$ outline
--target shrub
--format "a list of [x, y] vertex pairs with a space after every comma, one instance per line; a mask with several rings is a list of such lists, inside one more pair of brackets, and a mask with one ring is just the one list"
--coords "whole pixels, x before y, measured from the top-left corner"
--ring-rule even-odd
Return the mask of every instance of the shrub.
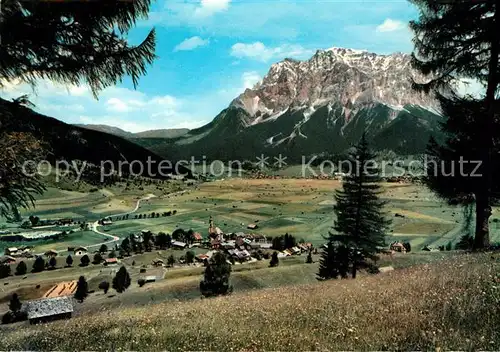
[[2, 316], [2, 324], [10, 324], [14, 322], [15, 320], [15, 316], [13, 312], [9, 311]]
[[139, 287], [141, 287], [145, 285], [146, 281], [143, 279], [139, 279], [138, 282]]
[[108, 294], [107, 293], [109, 289], [110, 285], [108, 281], [103, 281], [99, 284], [98, 288], [104, 291], [104, 294]]
[[73, 259], [71, 255], [68, 255], [66, 259], [66, 263], [68, 267], [71, 267], [73, 263]]
[[24, 261], [22, 261], [17, 265], [15, 274], [18, 275], [25, 275], [27, 271], [27, 266]]
[[174, 265], [176, 261], [174, 256], [172, 255], [170, 255], [167, 259], [167, 264], [168, 266], [172, 266]]
[[129, 274], [124, 266], [122, 266], [118, 271], [116, 275], [113, 279], [112, 287], [119, 293], [121, 293], [125, 291], [130, 285], [131, 281], [130, 276]]
[[103, 259], [101, 254], [100, 253], [96, 253], [93, 258], [93, 262], [92, 263], [96, 265], [102, 263]]
[[22, 304], [19, 298], [17, 293], [14, 293], [9, 303], [9, 309], [15, 314], [19, 312], [21, 310]]
[[11, 269], [10, 265], [6, 264], [0, 264], [0, 278], [5, 278], [11, 275]]
[[7, 311], [2, 317], [2, 324], [9, 324], [21, 321], [27, 320], [27, 313], [22, 311], [17, 312], [15, 313], [11, 311]]
[[89, 265], [90, 261], [90, 260], [89, 256], [85, 254], [80, 260], [80, 265], [84, 267]]
[[190, 264], [194, 262], [195, 254], [193, 251], [188, 251], [185, 256], [185, 260], [187, 264]]
[[80, 276], [79, 280], [78, 280], [76, 292], [75, 291], [74, 298], [77, 300], [81, 303], [88, 295], [88, 284], [85, 279], [84, 276]]
[[279, 265], [279, 262], [278, 253], [275, 251], [272, 255], [269, 266], [271, 267], [275, 267]]
[[38, 256], [33, 264], [32, 272], [34, 272], [34, 273], [43, 271], [45, 268], [45, 262], [43, 258], [39, 256], [39, 258]]
[[52, 268], [52, 270], [56, 268], [57, 263], [57, 259], [55, 257], [51, 257], [49, 260], [49, 266], [51, 270]]

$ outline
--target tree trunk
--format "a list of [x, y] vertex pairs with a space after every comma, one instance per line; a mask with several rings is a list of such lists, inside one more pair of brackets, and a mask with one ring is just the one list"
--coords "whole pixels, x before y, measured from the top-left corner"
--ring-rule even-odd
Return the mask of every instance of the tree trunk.
[[494, 25], [491, 34], [491, 51], [488, 69], [488, 77], [485, 101], [486, 109], [486, 115], [484, 119], [483, 129], [484, 143], [482, 147], [482, 166], [483, 182], [481, 182], [480, 188], [476, 195], [476, 229], [474, 243], [474, 250], [486, 248], [489, 246], [489, 218], [491, 214], [491, 197], [492, 173], [493, 169], [492, 164], [492, 153], [494, 145], [492, 131], [493, 131], [495, 114], [495, 96], [498, 84], [498, 79], [497, 75], [500, 50], [500, 45], [498, 37], [500, 30], [500, 0], [496, 0], [495, 3]]
[[352, 266], [352, 278], [354, 279], [356, 278], [357, 270], [357, 262], [358, 261], [354, 260]]
[[473, 249], [478, 250], [489, 247], [489, 218], [492, 212], [491, 207], [489, 201], [489, 197], [485, 197], [479, 193], [476, 197], [476, 225], [474, 242]]

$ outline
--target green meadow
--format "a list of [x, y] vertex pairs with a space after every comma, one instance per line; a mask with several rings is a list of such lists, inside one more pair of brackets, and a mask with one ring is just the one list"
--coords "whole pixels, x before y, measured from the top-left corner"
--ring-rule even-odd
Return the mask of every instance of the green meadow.
[[[249, 179], [232, 178], [185, 187], [185, 191], [172, 193], [158, 192], [153, 186], [142, 190], [127, 191], [118, 187], [86, 193], [55, 190], [51, 189], [37, 201], [36, 208], [26, 211], [23, 215], [36, 215], [42, 218], [72, 217], [90, 222], [105, 217], [132, 211], [140, 197], [153, 193], [155, 197], [141, 202], [140, 207], [125, 220], [113, 216], [113, 225], [100, 227], [100, 231], [122, 238], [145, 229], [155, 232], [172, 233], [176, 228], [192, 229], [206, 235], [210, 216], [214, 218], [215, 224], [227, 233], [240, 231], [259, 233], [271, 237], [288, 233], [317, 245], [323, 243], [334, 222], [333, 207], [335, 190], [341, 186], [340, 181], [304, 179]], [[457, 242], [462, 234], [472, 230], [464, 227], [463, 208], [448, 206], [423, 186], [415, 184], [385, 183], [382, 197], [387, 201], [386, 212], [393, 222], [387, 237], [388, 243], [395, 240], [409, 241], [417, 251], [426, 245], [433, 247]], [[76, 232], [61, 243], [36, 243], [37, 247], [43, 249], [53, 248], [61, 250], [72, 245], [91, 245], [108, 240], [105, 236], [90, 232]], [[500, 215], [495, 207], [492, 218], [492, 242], [500, 241], [500, 231], [496, 220]], [[169, 216], [151, 217], [151, 213], [162, 213], [175, 210], [177, 214]], [[259, 227], [255, 230], [248, 230], [247, 225], [253, 223]]]

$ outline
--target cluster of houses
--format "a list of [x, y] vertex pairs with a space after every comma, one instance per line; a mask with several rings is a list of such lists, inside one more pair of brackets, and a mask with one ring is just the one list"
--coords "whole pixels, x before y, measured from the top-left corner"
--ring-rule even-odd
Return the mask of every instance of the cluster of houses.
[[[202, 234], [198, 233], [193, 233], [193, 243], [190, 245], [184, 242], [176, 241], [172, 241], [172, 248], [185, 249], [195, 247], [206, 248], [210, 249], [206, 253], [202, 254], [198, 254], [195, 258], [198, 262], [204, 262], [212, 257], [212, 255], [218, 251], [223, 251], [228, 257], [236, 262], [247, 262], [253, 260], [252, 256], [257, 252], [264, 252], [272, 250], [272, 244], [270, 240], [261, 234], [239, 232], [226, 234], [220, 228], [215, 225], [212, 217], [210, 217], [208, 231], [208, 238], [204, 242]], [[279, 258], [295, 255], [300, 255], [301, 253], [309, 251], [312, 247], [312, 243], [303, 243], [289, 249], [277, 252]], [[259, 227], [255, 224], [248, 224], [247, 229], [254, 230]], [[157, 261], [154, 265], [162, 264]]]
[[11, 247], [5, 248], [4, 253], [4, 255], [0, 257], [0, 264], [11, 264], [15, 263], [18, 258], [29, 258], [33, 257], [32, 251], [32, 247], [28, 246], [21, 246], [19, 247]]
[[[4, 255], [0, 257], [0, 264], [15, 264], [19, 260], [23, 258], [32, 258], [36, 256], [31, 253], [32, 247], [23, 246], [21, 247], [12, 247], [4, 249]], [[78, 257], [97, 253], [98, 251], [91, 252], [85, 247], [80, 246], [78, 247], [68, 247], [67, 251], [71, 254]], [[43, 255], [48, 259], [58, 256], [59, 252], [55, 250], [51, 249], [46, 251]], [[118, 264], [119, 262], [118, 258], [104, 258], [102, 264], [109, 265]], [[89, 259], [93, 260], [91, 257]]]

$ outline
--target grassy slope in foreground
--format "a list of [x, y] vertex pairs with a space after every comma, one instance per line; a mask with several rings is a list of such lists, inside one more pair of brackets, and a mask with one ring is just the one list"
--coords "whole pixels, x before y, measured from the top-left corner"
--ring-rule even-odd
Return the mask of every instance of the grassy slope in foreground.
[[442, 262], [418, 266], [356, 280], [334, 281], [272, 289], [267, 289], [224, 297], [185, 302], [165, 303], [153, 306], [109, 311], [52, 324], [7, 331], [2, 338], [0, 349], [33, 350], [70, 350], [83, 348], [88, 350], [223, 350], [426, 350], [437, 348], [456, 350], [500, 350], [500, 331], [497, 326], [500, 319], [499, 284], [500, 258], [498, 254], [460, 255]]

